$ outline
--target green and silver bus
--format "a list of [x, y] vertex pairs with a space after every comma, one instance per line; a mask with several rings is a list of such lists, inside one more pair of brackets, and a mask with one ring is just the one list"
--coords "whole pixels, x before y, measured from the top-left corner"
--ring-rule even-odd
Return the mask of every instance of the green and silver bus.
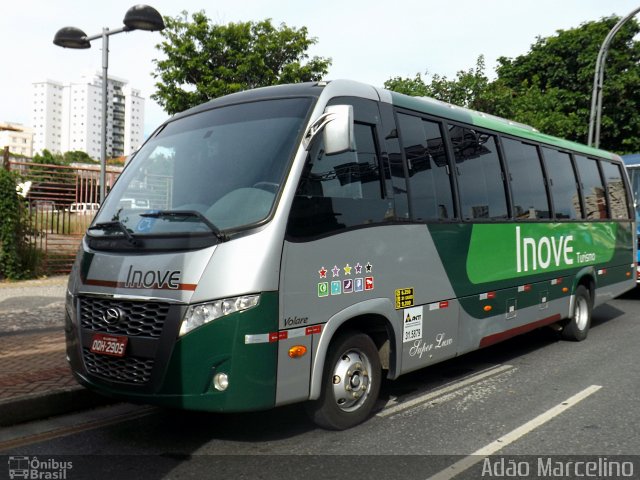
[[[76, 379], [90, 389], [125, 400], [216, 412], [260, 410], [305, 401], [312, 419], [322, 427], [345, 430], [371, 415], [383, 378], [390, 379], [541, 327], [554, 326], [566, 339], [582, 341], [587, 336], [593, 307], [635, 287], [636, 261], [635, 221], [625, 168], [619, 156], [542, 134], [529, 127], [425, 98], [409, 97], [348, 80], [262, 88], [226, 96], [178, 114], [159, 127], [129, 162], [86, 233], [69, 279], [66, 303], [67, 354]], [[132, 208], [130, 198], [140, 199], [146, 208]]]

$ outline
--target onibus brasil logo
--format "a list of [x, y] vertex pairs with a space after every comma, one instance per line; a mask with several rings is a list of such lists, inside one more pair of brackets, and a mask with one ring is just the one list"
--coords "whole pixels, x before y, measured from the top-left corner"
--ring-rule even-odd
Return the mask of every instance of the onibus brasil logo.
[[50, 458], [44, 460], [40, 460], [36, 457], [22, 456], [10, 456], [8, 462], [9, 478], [12, 479], [18, 478], [40, 480], [63, 480], [67, 479], [67, 471], [73, 468], [71, 461], [61, 461]]

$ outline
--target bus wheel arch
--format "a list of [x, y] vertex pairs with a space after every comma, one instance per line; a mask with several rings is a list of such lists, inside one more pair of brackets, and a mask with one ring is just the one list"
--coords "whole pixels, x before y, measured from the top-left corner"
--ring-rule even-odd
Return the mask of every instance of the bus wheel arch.
[[309, 400], [315, 400], [320, 396], [322, 381], [322, 374], [325, 366], [326, 356], [331, 344], [338, 334], [344, 330], [357, 330], [370, 336], [378, 348], [382, 366], [390, 368], [387, 377], [391, 379], [396, 378], [399, 372], [396, 348], [396, 341], [393, 328], [390, 319], [398, 315], [390, 300], [383, 298], [373, 299], [348, 307], [329, 319], [323, 327], [318, 345], [314, 345], [314, 352], [311, 369]]

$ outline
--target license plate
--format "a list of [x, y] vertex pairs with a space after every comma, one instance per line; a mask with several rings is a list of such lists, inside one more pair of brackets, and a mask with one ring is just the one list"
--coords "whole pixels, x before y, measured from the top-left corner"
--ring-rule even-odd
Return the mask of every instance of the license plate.
[[94, 353], [114, 356], [119, 357], [123, 357], [125, 353], [128, 337], [124, 336], [117, 336], [99, 333], [95, 333], [93, 336], [90, 351]]

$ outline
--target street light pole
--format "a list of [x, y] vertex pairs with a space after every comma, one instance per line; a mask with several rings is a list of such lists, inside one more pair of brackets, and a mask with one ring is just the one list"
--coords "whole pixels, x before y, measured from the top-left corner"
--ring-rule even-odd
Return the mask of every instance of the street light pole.
[[158, 31], [165, 29], [164, 22], [160, 14], [152, 7], [145, 5], [136, 5], [126, 12], [123, 22], [125, 26], [120, 28], [111, 30], [104, 26], [101, 34], [88, 36], [81, 30], [75, 27], [64, 27], [55, 34], [53, 44], [66, 48], [83, 49], [90, 48], [90, 41], [102, 38], [102, 110], [101, 133], [100, 176], [100, 204], [102, 204], [106, 195], [106, 169], [107, 147], [107, 124], [108, 102], [108, 71], [109, 35], [135, 30]]
[[108, 109], [107, 105], [108, 99], [108, 66], [109, 44], [109, 29], [103, 26], [102, 37], [102, 45], [103, 49], [102, 54], [102, 110], [101, 133], [100, 177], [100, 204], [102, 204], [106, 195], [106, 170], [107, 148], [107, 117]]
[[640, 11], [640, 7], [638, 7], [617, 23], [608, 34], [602, 44], [597, 57], [595, 71], [589, 124], [588, 141], [588, 145], [599, 149], [602, 108], [602, 102], [605, 64], [609, 46], [613, 38], [623, 25]]

